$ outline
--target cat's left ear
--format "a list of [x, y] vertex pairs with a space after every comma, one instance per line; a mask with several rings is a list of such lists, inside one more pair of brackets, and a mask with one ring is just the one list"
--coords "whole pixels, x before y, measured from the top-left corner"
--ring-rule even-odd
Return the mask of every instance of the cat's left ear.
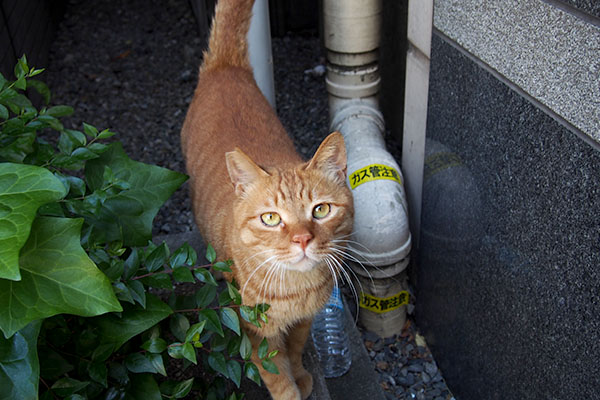
[[347, 160], [345, 144], [342, 134], [339, 132], [333, 132], [323, 141], [308, 164], [307, 168], [319, 168], [328, 175], [344, 183], [346, 179], [347, 167]]
[[244, 153], [239, 148], [235, 148], [235, 151], [225, 153], [227, 169], [231, 180], [234, 185], [236, 195], [240, 195], [244, 192], [247, 185], [259, 178], [269, 176], [269, 174], [257, 165]]

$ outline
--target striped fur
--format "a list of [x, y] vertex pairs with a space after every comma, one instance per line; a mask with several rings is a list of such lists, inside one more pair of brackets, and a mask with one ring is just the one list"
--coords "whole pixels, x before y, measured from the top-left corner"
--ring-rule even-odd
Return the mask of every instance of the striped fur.
[[[346, 185], [346, 154], [342, 135], [333, 133], [325, 139], [311, 160], [302, 161], [274, 112], [256, 86], [248, 62], [246, 37], [253, 0], [221, 0], [217, 5], [208, 51], [200, 71], [198, 85], [181, 132], [181, 139], [190, 181], [190, 191], [196, 222], [205, 240], [213, 245], [220, 257], [234, 259], [233, 273], [227, 279], [234, 279], [239, 284], [244, 305], [268, 303], [272, 306], [267, 313], [269, 322], [261, 328], [243, 322], [243, 327], [251, 339], [255, 350], [253, 358], [273, 399], [306, 399], [312, 391], [312, 376], [302, 367], [301, 356], [313, 316], [328, 298], [335, 280], [340, 274], [340, 241], [347, 237], [352, 230], [353, 210], [352, 197]], [[256, 354], [259, 342], [266, 337], [271, 348], [280, 350], [274, 360], [281, 374], [274, 375], [262, 370]], [[282, 222], [273, 228], [260, 221], [263, 213], [278, 213]], [[313, 209], [320, 204], [330, 205], [330, 213], [320, 219], [313, 217]]]

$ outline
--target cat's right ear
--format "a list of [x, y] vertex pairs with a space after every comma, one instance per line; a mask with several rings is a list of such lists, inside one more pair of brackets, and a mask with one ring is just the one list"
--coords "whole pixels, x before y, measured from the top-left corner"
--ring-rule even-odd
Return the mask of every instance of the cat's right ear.
[[234, 186], [236, 195], [240, 195], [243, 194], [247, 185], [259, 178], [269, 176], [269, 174], [257, 165], [244, 153], [239, 148], [235, 148], [235, 150], [231, 152], [227, 152], [225, 155], [227, 168], [230, 178]]

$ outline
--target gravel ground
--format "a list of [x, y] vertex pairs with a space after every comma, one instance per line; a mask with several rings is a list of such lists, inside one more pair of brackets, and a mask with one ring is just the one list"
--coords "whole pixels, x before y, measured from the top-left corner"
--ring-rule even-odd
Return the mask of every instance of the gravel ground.
[[[194, 89], [197, 69], [201, 61], [201, 42], [193, 15], [186, 0], [114, 0], [94, 1], [70, 0], [52, 48], [47, 72], [43, 76], [52, 90], [54, 104], [69, 104], [77, 111], [67, 125], [87, 122], [101, 129], [108, 128], [119, 133], [116, 138], [122, 141], [126, 151], [133, 159], [166, 167], [176, 171], [185, 172], [179, 145], [179, 132]], [[301, 152], [307, 157], [313, 154], [321, 140], [328, 134], [327, 98], [323, 76], [305, 72], [324, 63], [318, 40], [314, 35], [306, 34], [274, 39], [273, 46], [278, 114]], [[410, 320], [401, 335], [383, 340], [372, 333], [362, 332], [366, 348], [375, 364], [387, 398], [440, 400], [452, 398], [428, 349], [421, 344], [415, 325]], [[178, 233], [191, 230], [193, 222], [185, 184], [164, 206], [155, 220], [154, 234]], [[398, 147], [393, 143], [389, 143], [394, 150]]]

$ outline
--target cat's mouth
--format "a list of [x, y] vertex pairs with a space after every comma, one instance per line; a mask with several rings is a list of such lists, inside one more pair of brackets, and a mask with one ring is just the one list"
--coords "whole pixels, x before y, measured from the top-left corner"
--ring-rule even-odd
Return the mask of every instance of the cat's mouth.
[[299, 256], [289, 262], [284, 264], [284, 268], [300, 272], [307, 272], [315, 268], [319, 264], [318, 260], [314, 259], [310, 255], [303, 251]]

